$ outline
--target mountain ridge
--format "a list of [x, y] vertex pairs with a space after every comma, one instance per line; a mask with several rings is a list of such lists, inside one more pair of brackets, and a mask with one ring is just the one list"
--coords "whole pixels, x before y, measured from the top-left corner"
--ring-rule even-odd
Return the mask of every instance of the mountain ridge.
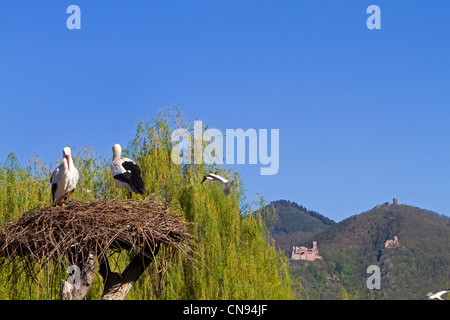
[[[315, 296], [321, 290], [322, 298], [333, 298], [343, 289], [356, 295], [362, 299], [370, 298], [381, 299], [420, 299], [428, 292], [441, 289], [442, 285], [447, 286], [450, 280], [450, 218], [428, 210], [408, 205], [384, 204], [345, 219], [314, 235], [310, 240], [317, 241], [320, 254], [324, 259], [309, 264], [302, 261], [290, 261], [291, 269], [294, 275], [308, 279], [305, 285]], [[364, 282], [368, 279], [367, 269], [371, 264], [380, 267], [382, 285], [381, 290], [369, 290]], [[398, 244], [391, 247], [386, 247], [386, 241], [393, 239], [398, 236]]]
[[[287, 256], [297, 298], [332, 299], [343, 296], [355, 299], [423, 299], [426, 293], [440, 290], [444, 287], [450, 287], [450, 218], [432, 211], [409, 205], [387, 202], [360, 213], [351, 216], [337, 223], [318, 213], [294, 202], [285, 200], [278, 200], [267, 205], [261, 212], [267, 228], [283, 253]], [[316, 241], [322, 259], [313, 261], [296, 261], [290, 259], [293, 246], [305, 245], [309, 247], [312, 241]], [[366, 270], [370, 265], [379, 267], [381, 279], [381, 290], [369, 290], [366, 282], [369, 275]]]

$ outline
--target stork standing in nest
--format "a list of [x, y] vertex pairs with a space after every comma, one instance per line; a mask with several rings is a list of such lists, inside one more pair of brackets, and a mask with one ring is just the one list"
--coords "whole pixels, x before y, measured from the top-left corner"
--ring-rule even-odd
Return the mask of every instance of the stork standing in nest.
[[54, 170], [51, 177], [52, 193], [53, 205], [58, 205], [62, 204], [64, 207], [64, 203], [71, 194], [72, 194], [76, 187], [79, 177], [79, 173], [76, 167], [74, 166], [73, 161], [71, 154], [71, 150], [68, 146], [63, 149], [63, 163]]
[[115, 185], [120, 188], [128, 189], [128, 199], [131, 199], [133, 193], [135, 193], [143, 195], [145, 192], [145, 188], [143, 180], [141, 174], [141, 170], [137, 164], [132, 160], [125, 157], [121, 157], [122, 150], [120, 144], [115, 144], [112, 149], [113, 153], [113, 160], [110, 166], [111, 173], [115, 181]]

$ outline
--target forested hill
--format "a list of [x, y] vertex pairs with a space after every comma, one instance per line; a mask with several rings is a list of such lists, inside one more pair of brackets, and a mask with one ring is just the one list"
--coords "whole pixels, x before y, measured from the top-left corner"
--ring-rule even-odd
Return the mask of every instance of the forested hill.
[[284, 253], [290, 257], [290, 251], [293, 245], [299, 245], [308, 240], [317, 233], [326, 229], [330, 226], [335, 224], [334, 221], [316, 212], [294, 202], [283, 200], [279, 200], [270, 203], [261, 210], [261, 213], [268, 229]]
[[[307, 284], [313, 296], [321, 289], [321, 298], [334, 298], [342, 288], [359, 298], [406, 299], [422, 299], [426, 293], [448, 288], [450, 281], [450, 218], [435, 213], [430, 211], [407, 205], [383, 205], [351, 217], [331, 226], [324, 231], [315, 235], [312, 240], [318, 241], [318, 247], [323, 260], [303, 267], [298, 263], [294, 273], [308, 279]], [[381, 290], [368, 290], [365, 282], [369, 276], [366, 272], [369, 265], [379, 266], [381, 270]], [[398, 237], [399, 244], [391, 248], [385, 248], [386, 241], [394, 239], [394, 235]], [[291, 266], [296, 262], [291, 262]]]

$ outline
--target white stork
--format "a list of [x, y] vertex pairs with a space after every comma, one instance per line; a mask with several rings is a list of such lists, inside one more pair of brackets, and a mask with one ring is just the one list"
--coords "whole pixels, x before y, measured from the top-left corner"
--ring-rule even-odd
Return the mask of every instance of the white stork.
[[56, 205], [62, 204], [64, 207], [64, 201], [72, 194], [76, 187], [79, 177], [79, 173], [76, 167], [74, 166], [71, 154], [71, 150], [68, 146], [63, 149], [63, 163], [54, 170], [51, 177], [52, 192], [53, 204]]
[[138, 193], [143, 195], [145, 191], [145, 186], [141, 174], [141, 170], [137, 164], [132, 160], [125, 157], [121, 157], [121, 152], [122, 150], [120, 144], [115, 144], [112, 149], [113, 153], [113, 160], [110, 166], [111, 173], [115, 181], [115, 185], [120, 188], [128, 189], [128, 199], [131, 199], [132, 193]]
[[210, 173], [203, 178], [202, 183], [206, 181], [212, 180], [213, 181], [217, 181], [221, 186], [224, 194], [227, 195], [230, 193], [229, 183], [228, 180], [218, 175], [211, 173]]
[[450, 289], [446, 289], [448, 290], [443, 290], [433, 294], [431, 292], [427, 294], [428, 299], [431, 300], [445, 300], [441, 296], [449, 292], [450, 292]]

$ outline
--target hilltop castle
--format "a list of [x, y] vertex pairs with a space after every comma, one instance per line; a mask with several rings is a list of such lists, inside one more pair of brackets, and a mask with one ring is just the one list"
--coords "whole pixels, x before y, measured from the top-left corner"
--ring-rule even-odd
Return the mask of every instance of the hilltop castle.
[[293, 246], [291, 257], [292, 260], [302, 260], [313, 261], [317, 259], [322, 259], [322, 258], [319, 254], [316, 241], [312, 241], [312, 248], [309, 249], [303, 246], [297, 247], [298, 246]]
[[398, 237], [396, 236], [395, 235], [393, 240], [389, 240], [389, 238], [385, 243], [385, 248], [391, 248], [395, 247], [399, 245]]

